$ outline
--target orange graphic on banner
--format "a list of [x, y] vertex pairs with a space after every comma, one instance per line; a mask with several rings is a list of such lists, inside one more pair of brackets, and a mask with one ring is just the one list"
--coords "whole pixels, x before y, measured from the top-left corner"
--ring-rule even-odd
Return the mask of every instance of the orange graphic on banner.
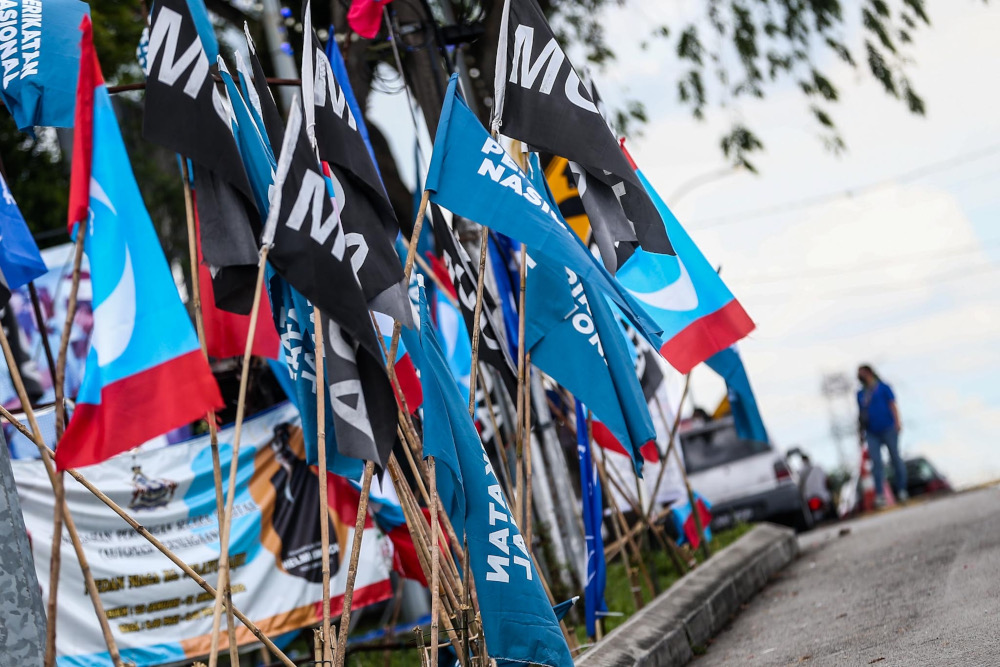
[[566, 221], [573, 230], [584, 242], [588, 243], [591, 229], [589, 220], [585, 213], [582, 202], [567, 160], [561, 157], [554, 156], [545, 168], [545, 176], [555, 201]]

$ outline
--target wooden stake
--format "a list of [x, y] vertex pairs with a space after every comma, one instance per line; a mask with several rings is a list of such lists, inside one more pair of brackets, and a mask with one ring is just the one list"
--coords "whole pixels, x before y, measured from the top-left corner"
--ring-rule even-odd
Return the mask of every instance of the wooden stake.
[[515, 505], [515, 514], [519, 528], [524, 526], [524, 515], [525, 497], [524, 493], [525, 473], [523, 465], [524, 415], [527, 401], [526, 378], [528, 371], [525, 365], [526, 358], [524, 337], [525, 331], [526, 259], [526, 246], [522, 244], [520, 256], [520, 275], [518, 341], [518, 380], [516, 422], [516, 489], [517, 497]]
[[[39, 447], [46, 472], [54, 489], [62, 488], [56, 471], [51, 452], [44, 443], [31, 403], [28, 399], [25, 387], [6, 335], [0, 326], [0, 343], [15, 389], [31, 428], [30, 432], [4, 408], [0, 407], [0, 413], [6, 418]], [[113, 665], [117, 667], [120, 663], [120, 656], [104, 610], [85, 554], [74, 523], [65, 501], [64, 495], [57, 493], [56, 499], [75, 550], [87, 590], [95, 610]], [[51, 637], [51, 657], [46, 654], [46, 662], [55, 661], [55, 633], [53, 628], [51, 635], [47, 635], [47, 645]], [[54, 626], [54, 618], [48, 622]], [[58, 577], [58, 566], [55, 571]], [[54, 513], [58, 513], [54, 506]]]
[[440, 608], [439, 574], [440, 570], [440, 549], [438, 537], [439, 531], [439, 504], [436, 480], [436, 464], [434, 456], [428, 456], [427, 461], [429, 472], [430, 495], [431, 503], [430, 509], [431, 519], [432, 557], [431, 570], [431, 625], [430, 648], [430, 662], [433, 666], [438, 664], [438, 650], [439, 634], [438, 623]]
[[[191, 269], [192, 301], [194, 308], [196, 329], [201, 349], [207, 362], [209, 359], [200, 291], [200, 266], [197, 253], [197, 235], [187, 159], [182, 157], [181, 165], [188, 240], [189, 260]], [[216, 500], [217, 515], [220, 522], [224, 514], [224, 502], [222, 485], [221, 466], [218, 444], [218, 434], [215, 411], [209, 411], [206, 416], [210, 437], [210, 444]], [[235, 634], [235, 620], [230, 610], [227, 614], [227, 629], [229, 640], [229, 649], [231, 664], [238, 665], [238, 651]], [[211, 667], [215, 666], [218, 652], [211, 652], [209, 658]], [[226, 600], [231, 603], [231, 594], [229, 586], [225, 587]]]
[[530, 381], [531, 353], [526, 351], [525, 358], [526, 378], [524, 392], [524, 422], [523, 426], [524, 454], [524, 495], [525, 499], [524, 516], [524, 539], [528, 549], [532, 549], [533, 516], [532, 503], [532, 465], [531, 414], [532, 410], [531, 401], [531, 385]]
[[[218, 592], [187, 564], [161, 542], [119, 505], [101, 491], [75, 469], [65, 469], [67, 473], [120, 517], [134, 530], [165, 556], [210, 595], [216, 596]], [[297, 667], [268, 637], [262, 633], [258, 627], [237, 608], [232, 607], [233, 615], [287, 667]], [[4, 417], [20, 432], [34, 442], [44, 457], [52, 457], [53, 453], [42, 440], [40, 436], [36, 436], [7, 410], [0, 405], [0, 416]]]
[[[78, 223], [75, 244], [71, 286], [58, 355], [52, 378], [55, 392], [55, 420], [56, 442], [60, 440], [65, 429], [65, 369], [69, 340], [75, 315], [80, 277], [80, 272], [87, 226], [85, 220]], [[45, 667], [51, 667], [55, 664], [56, 638], [57, 598], [60, 578], [62, 531], [64, 519], [63, 514], [65, 506], [63, 480], [62, 474], [57, 472], [52, 482], [55, 499], [53, 519], [53, 535], [51, 548], [49, 593]], [[44, 323], [39, 321], [39, 331], [47, 346], [47, 331]], [[24, 405], [25, 411], [30, 410], [31, 405]], [[22, 403], [28, 401], [25, 395]]]
[[261, 250], [247, 337], [242, 365], [232, 449], [232, 455], [229, 474], [228, 491], [223, 515], [220, 519], [220, 550], [218, 584], [213, 612], [210, 658], [217, 655], [220, 625], [226, 586], [229, 586], [229, 561], [228, 554], [230, 530], [238, 472], [240, 440], [245, 412], [246, 396], [254, 335], [259, 314], [266, 261], [270, 246], [265, 245]]
[[324, 662], [333, 658], [331, 652], [333, 648], [330, 632], [331, 628], [330, 593], [330, 561], [329, 512], [327, 492], [327, 462], [325, 428], [325, 364], [324, 335], [320, 310], [314, 305], [314, 340], [316, 365], [317, 423], [317, 447], [318, 461], [321, 547], [323, 555], [321, 568], [322, 576], [322, 628], [323, 658]]
[[475, 418], [475, 406], [476, 384], [478, 369], [480, 326], [482, 314], [485, 271], [486, 259], [488, 251], [488, 230], [487, 226], [482, 226], [479, 263], [479, 270], [477, 278], [477, 283], [472, 332], [472, 348], [469, 390], [469, 415]]
[[357, 572], [357, 568], [363, 536], [372, 479], [374, 471], [374, 461], [367, 461], [365, 466], [356, 520], [343, 603], [337, 649], [334, 659], [334, 667], [344, 667], [347, 639], [349, 631], [354, 588]]
[[[685, 377], [685, 382], [682, 394], [669, 436], [667, 451], [665, 455], [661, 457], [661, 467], [650, 500], [650, 505], [645, 513], [648, 520], [652, 513], [656, 503], [656, 499], [663, 479], [671, 449], [674, 447], [678, 429], [680, 422], [683, 403], [688, 393], [690, 385], [690, 372]], [[662, 406], [660, 406], [661, 412], [661, 416], [663, 415]]]

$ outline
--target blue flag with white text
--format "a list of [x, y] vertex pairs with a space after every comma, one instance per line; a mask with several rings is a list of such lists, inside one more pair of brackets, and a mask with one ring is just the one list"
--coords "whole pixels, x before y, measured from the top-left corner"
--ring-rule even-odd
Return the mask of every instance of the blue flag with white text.
[[557, 620], [536, 572], [528, 550], [510, 512], [501, 487], [479, 437], [464, 400], [448, 368], [430, 319], [425, 293], [420, 289], [419, 361], [424, 387], [424, 454], [437, 458], [439, 494], [460, 540], [464, 534], [480, 606], [486, 643], [490, 656], [502, 665], [512, 663], [547, 665], [553, 667], [571, 667], [573, 662]]
[[433, 153], [425, 187], [431, 192], [430, 200], [453, 212], [525, 243], [536, 260], [560, 267], [567, 267], [600, 292], [607, 294], [616, 302], [647, 339], [656, 341], [661, 330], [587, 249], [499, 144], [493, 139], [457, 93], [457, 75], [452, 75], [435, 136]]
[[590, 439], [587, 428], [586, 411], [582, 403], [577, 399], [575, 403], [576, 424], [582, 500], [582, 510], [586, 547], [585, 621], [588, 637], [596, 637], [596, 623], [598, 614], [607, 611], [605, 598], [606, 568], [602, 530], [603, 509], [602, 490], [600, 479], [593, 463]]
[[704, 362], [724, 379], [727, 387], [729, 404], [737, 434], [742, 438], [759, 442], [768, 442], [768, 436], [760, 414], [750, 382], [740, 355], [736, 347], [732, 346], [717, 353]]
[[88, 4], [75, 0], [45, 0], [44, 4], [37, 0], [13, 0], [2, 3], [0, 38], [0, 58], [3, 66], [0, 95], [20, 130], [29, 131], [35, 126], [72, 127], [74, 123], [75, 100], [80, 56], [78, 29], [83, 16], [89, 15]]

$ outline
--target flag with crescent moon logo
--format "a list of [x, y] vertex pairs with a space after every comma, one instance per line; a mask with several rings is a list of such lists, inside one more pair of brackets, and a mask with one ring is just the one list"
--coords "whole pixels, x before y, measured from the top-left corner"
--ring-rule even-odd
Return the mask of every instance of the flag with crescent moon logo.
[[94, 327], [83, 380], [71, 420], [54, 456], [59, 470], [101, 462], [223, 406], [219, 390], [177, 290], [134, 177], [93, 46], [90, 18], [84, 17], [81, 65], [79, 77], [70, 202], [70, 228], [81, 234], [79, 223], [86, 219], [84, 248], [90, 260]]
[[654, 320], [663, 331], [660, 353], [674, 368], [683, 373], [747, 336], [756, 326], [734, 295], [639, 169], [635, 172], [663, 218], [676, 252], [675, 256], [649, 253], [640, 248], [621, 268], [616, 277], [620, 283]]

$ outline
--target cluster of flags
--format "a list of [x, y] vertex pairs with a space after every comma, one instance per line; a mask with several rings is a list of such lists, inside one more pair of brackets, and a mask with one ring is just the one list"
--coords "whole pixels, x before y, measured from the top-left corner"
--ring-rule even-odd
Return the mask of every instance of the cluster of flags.
[[[750, 387], [730, 347], [754, 328], [749, 317], [632, 160], [606, 122], [595, 88], [581, 80], [534, 0], [504, 0], [491, 133], [470, 110], [459, 91], [457, 74], [449, 80], [426, 179], [431, 270], [444, 287], [432, 302], [421, 280], [407, 281], [398, 251], [402, 236], [339, 53], [317, 37], [305, 2], [301, 89], [283, 121], [247, 30], [248, 63], [237, 53], [235, 79], [226, 68], [202, 0], [157, 0], [151, 13], [146, 58], [145, 138], [180, 154], [193, 196], [207, 348], [211, 357], [237, 356], [251, 337], [253, 353], [266, 358], [300, 411], [310, 464], [324, 446], [337, 498], [351, 497], [367, 460], [383, 471], [398, 443], [397, 417], [403, 409], [421, 418], [424, 456], [436, 457], [438, 495], [460, 541], [467, 543], [489, 651], [500, 662], [569, 666], [572, 659], [480, 433], [471, 378], [470, 332], [479, 331], [478, 361], [495, 372], [485, 391], [518, 395], [515, 353], [521, 344], [535, 366], [574, 395], [587, 545], [587, 633], [603, 608], [602, 491], [591, 454], [586, 412], [592, 413], [595, 442], [630, 456], [638, 475], [645, 460], [659, 460], [649, 402], [663, 380], [655, 351], [683, 373], [705, 360], [727, 378], [736, 402]], [[68, 0], [47, 2], [41, 39], [68, 38], [71, 19], [83, 29], [81, 47], [45, 50], [34, 85], [29, 73], [0, 92], [20, 123], [75, 126], [69, 233], [84, 236], [94, 293], [94, 334], [83, 383], [55, 460], [61, 469], [97, 463], [222, 406], [220, 394], [176, 288], [134, 178], [96, 56], [85, 4]], [[43, 274], [46, 269], [4, 182], [0, 210], [0, 297]], [[570, 225], [553, 197], [537, 153], [511, 156], [496, 133], [565, 161], [561, 175], [571, 181], [589, 225]], [[476, 320], [478, 269], [445, 221], [444, 210], [488, 227], [491, 280]], [[404, 555], [401, 571], [422, 578], [398, 508], [389, 498], [374, 517]], [[365, 37], [377, 35], [386, 0], [354, 0], [348, 22]], [[518, 272], [508, 269], [522, 243], [526, 252], [523, 342], [517, 327]], [[317, 380], [325, 381], [325, 442], [317, 442]], [[764, 438], [763, 425], [744, 415], [741, 429]], [[76, 95], [68, 99], [69, 63]]]

